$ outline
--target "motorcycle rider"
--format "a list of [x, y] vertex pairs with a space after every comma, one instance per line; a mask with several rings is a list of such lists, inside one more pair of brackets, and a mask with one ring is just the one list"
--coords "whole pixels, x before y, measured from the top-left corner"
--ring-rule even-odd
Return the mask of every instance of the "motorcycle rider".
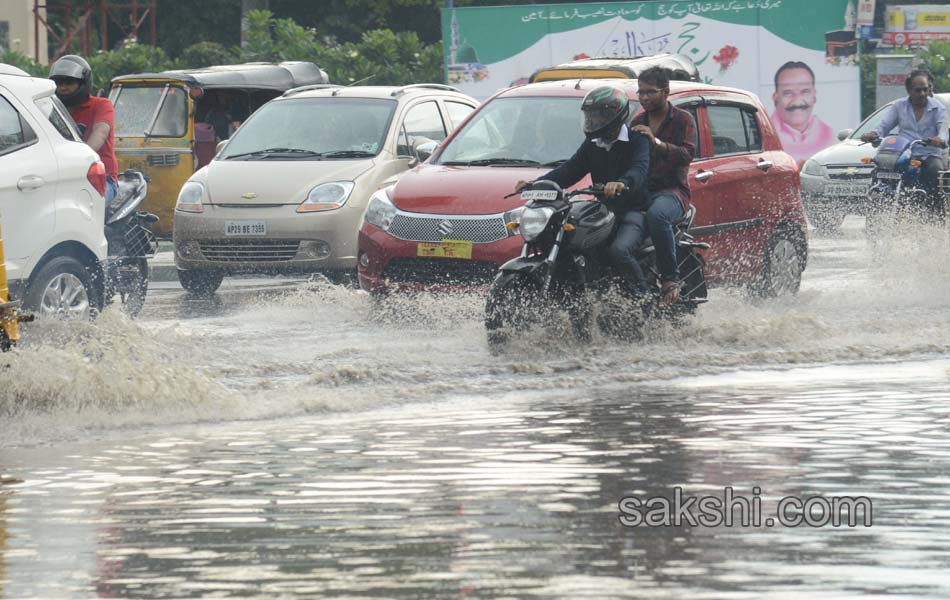
[[893, 102], [886, 111], [878, 126], [861, 136], [861, 140], [867, 142], [875, 141], [892, 130], [895, 126], [899, 126], [898, 136], [911, 140], [928, 140], [929, 146], [915, 146], [913, 152], [915, 157], [922, 160], [920, 184], [927, 194], [930, 209], [942, 210], [942, 203], [937, 195], [939, 171], [947, 169], [947, 159], [943, 149], [948, 147], [948, 130], [947, 111], [943, 104], [932, 96], [932, 85], [933, 77], [927, 70], [915, 70], [905, 79], [905, 86], [908, 96]]
[[106, 202], [110, 203], [118, 191], [118, 166], [114, 150], [114, 108], [110, 100], [90, 95], [93, 85], [92, 70], [87, 61], [76, 55], [64, 55], [51, 66], [49, 76], [56, 84], [56, 96], [68, 109], [72, 118], [78, 126], [84, 142], [97, 152], [106, 169]]
[[660, 67], [651, 67], [638, 75], [638, 96], [644, 111], [632, 120], [631, 128], [649, 140], [651, 149], [650, 168], [647, 184], [647, 210], [645, 214], [639, 213], [633, 223], [631, 243], [637, 248], [649, 233], [656, 247], [656, 260], [661, 280], [661, 302], [668, 307], [679, 298], [680, 279], [673, 226], [684, 215], [690, 199], [688, 176], [689, 166], [695, 154], [696, 127], [690, 112], [674, 107], [668, 100], [670, 90], [668, 71]]
[[[642, 214], [648, 207], [643, 189], [649, 168], [650, 148], [646, 137], [631, 132], [626, 124], [630, 115], [630, 102], [625, 92], [613, 86], [606, 85], [595, 88], [586, 95], [582, 103], [582, 126], [586, 139], [568, 160], [537, 179], [554, 181], [563, 188], [569, 188], [590, 173], [593, 184], [604, 184], [605, 205], [617, 216], [618, 228], [608, 251], [612, 265], [623, 274], [636, 293], [641, 294], [646, 292], [644, 276], [634, 254], [639, 244], [634, 234]], [[515, 185], [515, 193], [522, 191], [530, 183], [522, 180]]]

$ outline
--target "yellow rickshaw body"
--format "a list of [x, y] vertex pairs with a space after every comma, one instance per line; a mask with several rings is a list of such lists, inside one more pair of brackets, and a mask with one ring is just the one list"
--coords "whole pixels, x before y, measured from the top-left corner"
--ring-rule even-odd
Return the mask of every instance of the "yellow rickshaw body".
[[241, 104], [244, 118], [271, 99], [294, 87], [325, 84], [329, 81], [325, 72], [310, 62], [286, 62], [277, 64], [262, 63], [216, 66], [198, 69], [124, 75], [113, 79], [109, 96], [115, 106], [115, 150], [119, 171], [130, 169], [144, 173], [148, 180], [148, 195], [141, 208], [156, 215], [161, 219], [151, 227], [158, 237], [171, 238], [174, 208], [181, 187], [195, 171], [209, 162], [214, 156], [216, 143], [222, 139], [208, 133], [208, 126], [202, 120], [215, 96], [221, 94], [232, 96]]
[[2, 230], [2, 223], [0, 223], [0, 351], [8, 350], [11, 346], [17, 342], [19, 338], [18, 315], [15, 304], [10, 299], [3, 251]]

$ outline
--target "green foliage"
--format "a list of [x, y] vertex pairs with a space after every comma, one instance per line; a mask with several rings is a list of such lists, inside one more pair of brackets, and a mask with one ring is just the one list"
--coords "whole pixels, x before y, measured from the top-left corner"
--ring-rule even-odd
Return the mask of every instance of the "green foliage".
[[860, 69], [861, 103], [861, 116], [862, 120], [872, 113], [875, 109], [876, 101], [877, 65], [876, 56], [868, 52], [861, 55]]
[[[332, 37], [320, 38], [316, 30], [303, 27], [290, 18], [276, 18], [269, 10], [247, 12], [246, 45], [241, 48], [214, 41], [203, 41], [184, 48], [174, 60], [161, 48], [137, 43], [134, 39], [127, 40], [113, 51], [97, 53], [86, 57], [93, 69], [95, 91], [108, 91], [111, 79], [123, 74], [155, 72], [178, 68], [197, 68], [214, 65], [259, 61], [272, 62], [301, 60], [314, 62], [326, 71], [333, 83], [348, 84], [368, 78], [367, 83], [377, 85], [401, 85], [410, 83], [443, 81], [443, 59], [441, 43], [424, 44], [415, 32], [396, 32], [386, 29], [374, 29], [363, 32], [358, 41], [339, 43]], [[15, 65], [34, 75], [46, 77], [49, 69], [16, 52], [7, 51], [0, 56], [2, 62]], [[424, 4], [429, 0], [401, 0], [404, 5]], [[366, 4], [363, 0], [354, 0], [354, 6]]]
[[439, 44], [423, 45], [414, 32], [395, 33], [388, 30], [375, 30], [364, 33], [359, 43], [348, 43], [324, 49], [322, 66], [328, 73], [332, 82], [347, 84], [370, 77], [367, 83], [377, 85], [401, 85], [416, 82], [436, 82], [443, 81], [442, 50]]
[[328, 72], [331, 82], [347, 84], [370, 77], [369, 83], [380, 85], [399, 85], [416, 82], [442, 81], [442, 50], [440, 44], [423, 45], [414, 32], [395, 33], [389, 30], [376, 30], [364, 32], [359, 42], [338, 44], [330, 40], [319, 40], [315, 30], [303, 28], [290, 19], [277, 19], [268, 11], [249, 11], [247, 15], [247, 43], [241, 54], [242, 60], [253, 61], [305, 60], [314, 62]]
[[233, 64], [239, 61], [239, 50], [231, 49], [220, 43], [206, 41], [194, 44], [184, 49], [176, 62], [178, 68], [186, 69], [191, 68], [198, 68], [213, 65]]
[[919, 52], [917, 57], [919, 61], [920, 67], [929, 70], [934, 76], [934, 92], [938, 93], [950, 91], [950, 42], [935, 42], [930, 43], [929, 47]]
[[157, 72], [173, 68], [173, 63], [161, 48], [140, 44], [133, 39], [125, 40], [120, 49], [107, 52], [100, 52], [91, 56], [85, 57], [92, 67], [94, 80], [94, 89], [108, 91], [111, 79], [115, 76], [132, 73]]
[[19, 68], [36, 77], [40, 77], [44, 78], [48, 76], [49, 71], [49, 67], [39, 64], [29, 57], [13, 50], [5, 50], [0, 55], [0, 63], [8, 64]]

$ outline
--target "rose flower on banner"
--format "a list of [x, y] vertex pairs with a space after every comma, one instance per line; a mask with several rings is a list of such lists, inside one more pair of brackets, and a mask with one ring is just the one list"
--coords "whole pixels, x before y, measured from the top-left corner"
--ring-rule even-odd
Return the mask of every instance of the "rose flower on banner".
[[738, 59], [739, 53], [738, 49], [734, 46], [727, 44], [720, 49], [717, 55], [713, 56], [713, 60], [720, 65], [720, 72], [726, 72], [736, 61]]

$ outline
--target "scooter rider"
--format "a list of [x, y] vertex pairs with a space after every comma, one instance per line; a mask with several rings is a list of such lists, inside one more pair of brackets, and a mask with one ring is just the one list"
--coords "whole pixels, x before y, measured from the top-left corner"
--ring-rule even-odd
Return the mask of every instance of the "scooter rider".
[[[582, 103], [582, 129], [587, 137], [571, 158], [538, 179], [553, 181], [564, 188], [574, 185], [589, 173], [594, 184], [604, 184], [605, 205], [616, 214], [619, 224], [614, 239], [609, 248], [609, 257], [614, 267], [621, 271], [638, 293], [645, 293], [645, 280], [634, 254], [639, 244], [632, 234], [639, 215], [648, 208], [643, 190], [649, 169], [650, 149], [647, 137], [631, 133], [627, 126], [630, 110], [629, 100], [623, 91], [613, 86], [601, 86], [589, 91]], [[525, 181], [518, 181], [514, 190], [519, 193], [530, 183]]]
[[110, 100], [90, 95], [93, 85], [92, 70], [87, 61], [77, 55], [67, 55], [60, 58], [52, 66], [48, 77], [56, 83], [56, 95], [68, 109], [72, 118], [79, 127], [84, 142], [97, 152], [104, 165], [107, 177], [106, 202], [110, 202], [118, 192], [118, 166], [114, 150], [114, 108]]
[[895, 126], [899, 126], [898, 136], [911, 140], [928, 140], [929, 146], [916, 146], [913, 151], [915, 157], [921, 159], [923, 163], [921, 171], [920, 182], [934, 208], [942, 206], [937, 194], [939, 171], [947, 169], [947, 159], [944, 150], [948, 145], [948, 132], [947, 111], [943, 104], [932, 97], [932, 76], [927, 70], [915, 70], [905, 79], [905, 87], [909, 97], [896, 100], [886, 111], [878, 126], [861, 136], [862, 141], [868, 142], [875, 141], [892, 130]]

